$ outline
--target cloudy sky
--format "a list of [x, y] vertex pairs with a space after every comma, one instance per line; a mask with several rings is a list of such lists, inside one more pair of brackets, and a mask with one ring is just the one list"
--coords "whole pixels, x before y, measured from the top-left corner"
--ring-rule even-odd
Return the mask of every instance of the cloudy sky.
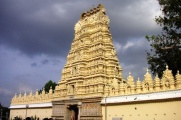
[[61, 77], [61, 71], [65, 63], [68, 52], [71, 46], [70, 46], [74, 37], [74, 25], [79, 20], [81, 13], [90, 9], [94, 6], [96, 6], [100, 3], [104, 5], [107, 11], [107, 14], [110, 19], [110, 31], [112, 35], [114, 43], [123, 71], [124, 79], [128, 76], [129, 71], [134, 75], [135, 81], [139, 76], [142, 80], [148, 66], [146, 59], [146, 50], [150, 50], [149, 44], [145, 38], [145, 35], [159, 34], [161, 30], [159, 26], [154, 21], [154, 17], [161, 14], [160, 7], [157, 0], [116, 0], [112, 1], [92, 0], [87, 1], [85, 0], [32, 0], [1, 0], [0, 3], [0, 101], [3, 106], [9, 107], [11, 99], [15, 93], [19, 94], [20, 90], [23, 94], [26, 90], [28, 94], [32, 90], [41, 89], [47, 81], [51, 80], [58, 82]]

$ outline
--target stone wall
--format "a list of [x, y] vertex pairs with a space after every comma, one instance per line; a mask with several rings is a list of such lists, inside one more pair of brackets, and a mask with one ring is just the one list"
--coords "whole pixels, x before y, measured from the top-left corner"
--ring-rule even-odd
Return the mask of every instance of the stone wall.
[[114, 118], [122, 118], [122, 120], [180, 120], [181, 116], [180, 112], [181, 104], [181, 100], [172, 100], [168, 101], [150, 102], [133, 103], [121, 104], [107, 105], [107, 109], [106, 114], [107, 112], [107, 116], [105, 116], [105, 108], [104, 104], [102, 107], [103, 115], [103, 120], [111, 120]]
[[51, 118], [52, 114], [52, 107], [49, 107], [45, 108], [31, 108], [25, 109], [26, 108], [21, 109], [23, 108], [18, 109], [20, 108], [16, 109], [11, 109], [10, 112], [10, 119], [14, 119], [14, 117], [19, 117], [23, 119], [25, 119], [26, 115], [27, 117], [31, 117], [35, 118], [35, 117], [40, 119], [41, 120], [44, 118]]

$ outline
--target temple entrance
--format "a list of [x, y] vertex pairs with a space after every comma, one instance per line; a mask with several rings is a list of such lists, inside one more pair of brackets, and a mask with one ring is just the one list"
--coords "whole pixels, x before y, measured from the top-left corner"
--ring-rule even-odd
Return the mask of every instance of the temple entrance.
[[70, 105], [68, 109], [68, 120], [78, 120], [78, 114], [79, 116], [78, 110], [79, 112], [77, 105]]

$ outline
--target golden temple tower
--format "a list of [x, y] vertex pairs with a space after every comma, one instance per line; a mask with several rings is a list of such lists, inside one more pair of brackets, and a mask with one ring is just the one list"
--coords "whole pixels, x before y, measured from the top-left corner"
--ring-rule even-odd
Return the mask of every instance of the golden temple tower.
[[[109, 95], [119, 95], [120, 84], [123, 80], [122, 75], [122, 69], [119, 62], [115, 49], [113, 45], [112, 38], [109, 29], [109, 24], [110, 20], [106, 14], [106, 11], [103, 5], [99, 4], [98, 7], [92, 9], [86, 12], [82, 13], [80, 20], [76, 23], [74, 28], [75, 32], [75, 36], [71, 46], [71, 48], [67, 57], [67, 61], [62, 71], [62, 77], [57, 86], [55, 90], [54, 97], [53, 107], [56, 108], [56, 104], [62, 104], [62, 110], [64, 107], [62, 101], [66, 102], [68, 108], [73, 110], [75, 112], [72, 114], [76, 114], [76, 111], [78, 103], [81, 103], [81, 111], [79, 116], [95, 116], [94, 119], [101, 118], [101, 110], [100, 101], [102, 97]], [[56, 109], [53, 109], [53, 116], [56, 116]], [[64, 116], [64, 119], [70, 119], [66, 117], [71, 115], [66, 115], [68, 116]], [[89, 99], [89, 104], [85, 102]], [[92, 109], [92, 113], [88, 112]]]
[[75, 24], [75, 37], [71, 46], [71, 48], [67, 57], [67, 61], [62, 71], [62, 79], [58, 82], [58, 86], [55, 92], [57, 94], [57, 98], [62, 97], [67, 98], [72, 97], [76, 98], [88, 96], [100, 96], [104, 95], [104, 89], [105, 85], [112, 86], [113, 92], [117, 92], [119, 88], [119, 84], [122, 80], [122, 70], [118, 60], [116, 52], [112, 42], [112, 38], [109, 29], [109, 19], [105, 12], [106, 12], [105, 8], [101, 4], [96, 8], [94, 8], [89, 11], [82, 14], [79, 21]]

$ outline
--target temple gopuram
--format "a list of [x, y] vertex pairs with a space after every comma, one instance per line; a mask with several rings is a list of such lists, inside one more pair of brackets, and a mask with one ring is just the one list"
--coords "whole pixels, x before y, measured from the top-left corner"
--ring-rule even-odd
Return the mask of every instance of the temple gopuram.
[[81, 14], [80, 19], [75, 25], [74, 29], [75, 31], [75, 35], [69, 52], [67, 56], [66, 63], [62, 71], [60, 80], [54, 91], [50, 89], [49, 93], [45, 93], [44, 89], [40, 95], [37, 89], [35, 93], [32, 92], [16, 94], [12, 99], [10, 107], [10, 119], [17, 117], [24, 119], [27, 117], [31, 117], [37, 119], [51, 118], [55, 120], [180, 120], [181, 118], [180, 110], [181, 106], [181, 74], [178, 73], [175, 77], [172, 75], [172, 71], [166, 65], [166, 69], [163, 73], [163, 76], [160, 80], [157, 75], [154, 79], [147, 69], [143, 80], [135, 79], [130, 72], [128, 77], [125, 80], [122, 75], [122, 68], [118, 59], [109, 28], [109, 24], [110, 20], [103, 5], [99, 4], [98, 6], [88, 11]]

